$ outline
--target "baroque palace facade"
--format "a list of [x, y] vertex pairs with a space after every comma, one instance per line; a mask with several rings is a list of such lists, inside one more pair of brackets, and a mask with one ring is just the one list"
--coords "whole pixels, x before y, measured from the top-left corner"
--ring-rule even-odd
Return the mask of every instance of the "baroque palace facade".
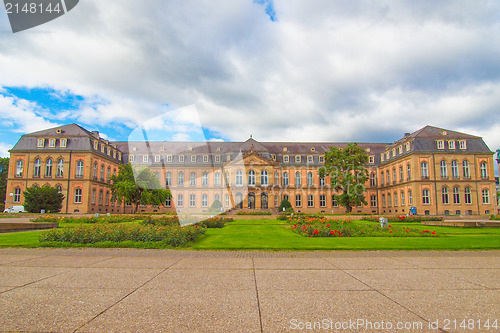
[[[24, 135], [10, 151], [10, 161], [7, 185], [6, 207], [24, 204], [23, 191], [32, 185], [57, 187], [65, 196], [62, 212], [77, 213], [111, 213], [132, 212], [133, 206], [117, 206], [112, 199], [109, 187], [112, 175], [117, 175], [120, 164], [129, 163], [148, 167], [159, 176], [160, 183], [171, 191], [172, 197], [164, 207], [139, 207], [143, 211], [205, 212], [216, 199], [221, 202], [225, 210], [238, 209], [276, 210], [283, 199], [288, 199], [295, 211], [311, 213], [342, 213], [346, 210], [337, 204], [333, 196], [336, 192], [331, 188], [329, 176], [322, 180], [317, 171], [324, 165], [324, 154], [333, 146], [343, 148], [347, 143], [293, 142], [259, 142], [251, 138], [244, 142], [210, 142], [206, 143], [176, 142], [110, 142], [100, 137], [98, 132], [90, 132], [75, 124], [63, 126]], [[354, 212], [372, 214], [407, 214], [413, 206], [418, 214], [443, 215], [470, 215], [495, 213], [497, 209], [493, 154], [480, 137], [427, 126], [413, 133], [407, 133], [400, 139], [392, 143], [359, 143], [369, 156], [368, 170], [370, 177], [365, 185], [367, 205], [352, 208]]]

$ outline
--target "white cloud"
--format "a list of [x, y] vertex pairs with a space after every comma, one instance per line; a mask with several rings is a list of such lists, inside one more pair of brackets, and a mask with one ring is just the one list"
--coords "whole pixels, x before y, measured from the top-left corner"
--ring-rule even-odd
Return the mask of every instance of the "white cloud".
[[0, 142], [0, 157], [10, 157], [10, 153], [7, 151], [9, 150], [13, 147], [12, 146], [8, 144]]
[[0, 95], [0, 123], [5, 129], [9, 129], [15, 132], [23, 133], [27, 133], [36, 131], [51, 127], [57, 126], [57, 124], [46, 120], [37, 114], [37, 110], [39, 107], [34, 103], [21, 99], [15, 97]]

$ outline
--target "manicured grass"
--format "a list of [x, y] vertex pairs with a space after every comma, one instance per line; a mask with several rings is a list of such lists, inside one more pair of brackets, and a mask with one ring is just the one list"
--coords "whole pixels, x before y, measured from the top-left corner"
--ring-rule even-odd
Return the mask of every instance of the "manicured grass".
[[279, 220], [239, 220], [230, 223], [223, 229], [214, 229], [208, 230], [205, 237], [192, 247], [196, 249], [258, 249], [281, 250], [450, 250], [473, 249], [500, 249], [500, 229], [477, 229], [467, 228], [423, 226], [414, 223], [410, 224], [398, 223], [398, 225], [415, 227], [421, 230], [435, 230], [440, 237], [369, 237], [327, 238], [315, 237], [311, 238], [298, 235], [287, 228], [287, 223]]
[[37, 229], [37, 231], [11, 232], [13, 233], [0, 233], [0, 247], [38, 247], [39, 243], [38, 238], [41, 231]]

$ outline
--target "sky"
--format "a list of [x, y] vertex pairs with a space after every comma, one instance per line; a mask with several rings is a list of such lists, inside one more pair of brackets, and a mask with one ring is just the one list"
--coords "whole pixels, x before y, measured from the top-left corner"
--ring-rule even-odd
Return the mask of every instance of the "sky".
[[[77, 123], [89, 130], [99, 130], [107, 139], [125, 141], [137, 127], [168, 115], [180, 114], [179, 118], [190, 118], [182, 110], [196, 110], [193, 123], [199, 123], [207, 140], [243, 141], [252, 136], [259, 141], [321, 141], [392, 142], [426, 125], [431, 125], [482, 136], [492, 151], [500, 147], [500, 2], [492, 0], [393, 1], [277, 0], [190, 0], [182, 1], [82, 0], [73, 10], [49, 23], [13, 34], [6, 13], [0, 7], [0, 156], [5, 156], [22, 134], [70, 123]], [[187, 125], [165, 129], [165, 140], [194, 140]], [[172, 126], [172, 122], [164, 121], [165, 126]]]

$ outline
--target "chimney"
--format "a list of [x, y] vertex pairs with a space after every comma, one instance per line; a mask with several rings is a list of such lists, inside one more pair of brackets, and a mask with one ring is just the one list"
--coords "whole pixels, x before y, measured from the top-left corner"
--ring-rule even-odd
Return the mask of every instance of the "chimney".
[[99, 138], [99, 131], [91, 131], [91, 134], [96, 137]]
[[411, 133], [404, 133], [404, 137], [410, 136]]

